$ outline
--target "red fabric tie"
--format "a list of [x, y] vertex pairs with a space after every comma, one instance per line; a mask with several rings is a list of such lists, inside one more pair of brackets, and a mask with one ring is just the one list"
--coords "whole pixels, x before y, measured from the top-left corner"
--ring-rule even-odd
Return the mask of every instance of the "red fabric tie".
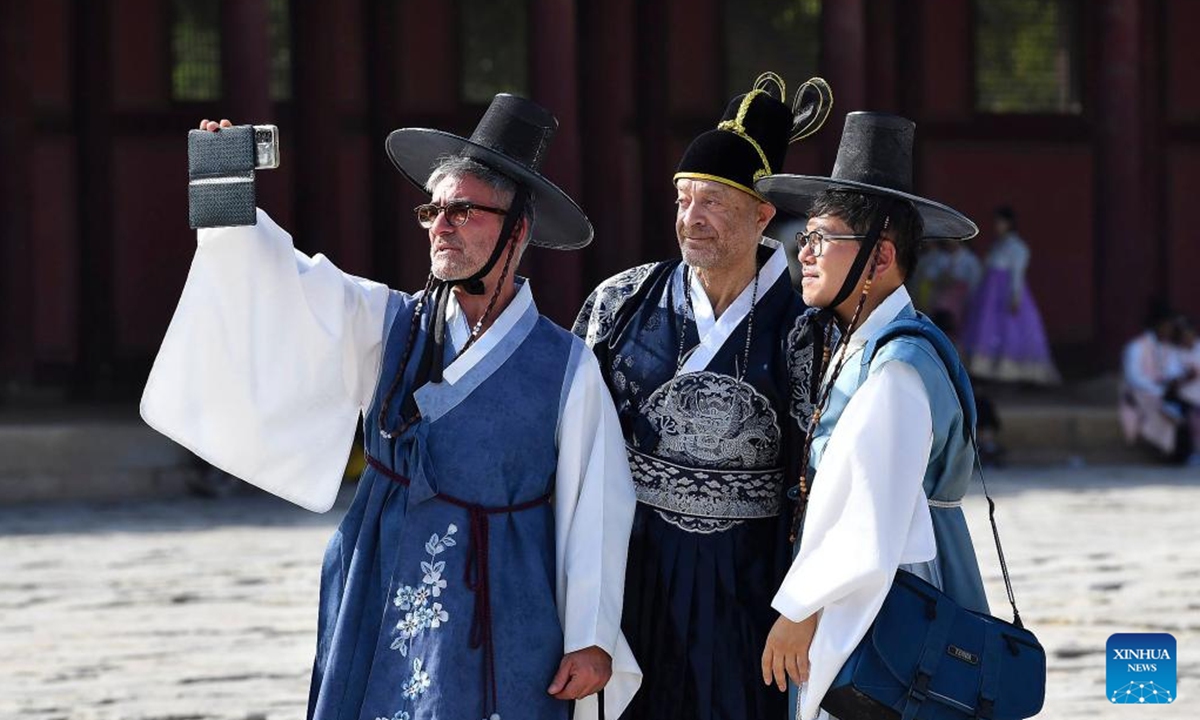
[[[489, 573], [489, 521], [491, 515], [515, 513], [535, 508], [549, 503], [553, 493], [547, 493], [531, 501], [507, 506], [485, 506], [439, 492], [434, 495], [435, 499], [466, 510], [469, 515], [469, 532], [468, 561], [464, 569], [464, 584], [474, 595], [474, 607], [469, 642], [470, 649], [481, 649], [483, 653], [483, 679], [485, 693], [483, 718], [488, 718], [498, 710], [498, 693], [496, 680]], [[380, 461], [368, 454], [366, 458], [367, 464], [389, 479], [407, 488], [410, 483], [409, 478], [400, 475]]]

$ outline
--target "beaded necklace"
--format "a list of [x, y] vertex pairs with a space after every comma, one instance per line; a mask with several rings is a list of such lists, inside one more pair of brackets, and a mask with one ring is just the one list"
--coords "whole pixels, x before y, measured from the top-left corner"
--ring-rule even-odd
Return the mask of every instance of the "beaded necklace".
[[[754, 276], [751, 303], [747, 316], [747, 326], [743, 354], [743, 361], [739, 369], [735, 357], [735, 377], [738, 382], [742, 382], [749, 365], [751, 343], [753, 331], [754, 317], [758, 296], [760, 271], [756, 260], [756, 267]], [[677, 377], [685, 362], [685, 356], [684, 352], [686, 332], [688, 317], [694, 315], [690, 285], [691, 275], [691, 268], [684, 263], [682, 272], [684, 294], [686, 307], [680, 326], [676, 373]]]
[[[395, 429], [386, 428], [385, 420], [393, 397], [407, 370], [415, 342], [417, 329], [423, 322], [423, 313], [432, 290], [436, 288], [442, 292], [451, 292], [451, 289], [435, 279], [431, 272], [428, 279], [426, 286], [415, 308], [400, 365], [387, 394], [383, 401], [377, 421], [377, 425], [381, 436], [386, 439], [393, 439], [407, 431], [410, 427], [422, 419], [419, 411], [408, 419], [401, 417], [401, 425]], [[500, 279], [483, 314], [471, 329], [468, 340], [455, 356], [455, 361], [471, 347], [482, 334], [484, 324], [493, 311], [508, 275], [515, 253], [517, 243], [513, 241], [510, 245]], [[442, 306], [435, 302], [431, 307], [438, 308]]]
[[[794, 544], [797, 540], [807, 505], [809, 493], [808, 474], [808, 460], [815, 433], [832, 392], [833, 387], [841, 372], [846, 359], [850, 339], [857, 326], [872, 284], [879, 255], [878, 246], [872, 252], [863, 288], [850, 321], [840, 339], [838, 359], [828, 379], [824, 380], [808, 426], [800, 458], [801, 470], [797, 486], [797, 502], [793, 514], [789, 535], [789, 543]], [[832, 320], [826, 327], [824, 336], [822, 360], [819, 366], [813, 368], [813, 372], [823, 374], [828, 365], [832, 355], [830, 343], [833, 329]], [[888, 225], [885, 219], [884, 228]]]

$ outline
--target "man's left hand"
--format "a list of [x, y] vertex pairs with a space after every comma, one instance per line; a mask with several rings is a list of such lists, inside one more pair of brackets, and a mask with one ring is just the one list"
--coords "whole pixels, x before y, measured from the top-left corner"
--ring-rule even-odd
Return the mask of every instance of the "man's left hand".
[[564, 656], [558, 670], [547, 691], [551, 695], [560, 700], [577, 700], [595, 693], [604, 688], [612, 675], [611, 658], [605, 651], [597, 646], [593, 646], [569, 653]]
[[781, 615], [772, 628], [768, 636], [762, 659], [762, 676], [765, 685], [770, 685], [773, 679], [780, 692], [786, 692], [788, 677], [798, 686], [807, 681], [809, 674], [809, 650], [817, 625], [817, 617], [815, 614], [800, 622], [794, 622]]

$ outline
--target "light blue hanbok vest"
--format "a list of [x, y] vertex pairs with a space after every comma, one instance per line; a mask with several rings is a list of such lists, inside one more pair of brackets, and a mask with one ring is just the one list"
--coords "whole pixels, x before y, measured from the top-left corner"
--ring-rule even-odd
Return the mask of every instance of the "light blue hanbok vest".
[[[972, 540], [960, 505], [972, 478], [976, 455], [973, 440], [975, 429], [975, 405], [970, 382], [951, 341], [925, 316], [907, 304], [895, 318], [867, 341], [857, 362], [848, 362], [836, 380], [812, 442], [811, 468], [818, 467], [832, 432], [852, 396], [872, 372], [893, 361], [904, 362], [918, 371], [929, 397], [933, 429], [933, 442], [923, 484], [929, 504], [937, 550], [934, 561], [902, 567], [936, 585], [966, 609], [987, 612], [988, 607]], [[817, 484], [821, 478], [810, 469], [810, 475]]]
[[[381, 400], [397, 371], [417, 299], [396, 292], [388, 309], [393, 315], [374, 404], [364, 418], [368, 463], [352, 504], [329, 545], [322, 570], [318, 638], [308, 716], [312, 720], [528, 720], [567, 720], [568, 704], [545, 693], [563, 654], [563, 636], [555, 601], [555, 523], [550, 497], [556, 480], [558, 420], [584, 344], [529, 308], [499, 344], [456, 382], [428, 383], [415, 392], [422, 419], [394, 439], [382, 438], [376, 424]], [[411, 362], [388, 418], [389, 427], [401, 426], [397, 413], [417, 371]], [[429, 333], [419, 329], [413, 355], [418, 358]], [[447, 363], [455, 349], [447, 347]]]

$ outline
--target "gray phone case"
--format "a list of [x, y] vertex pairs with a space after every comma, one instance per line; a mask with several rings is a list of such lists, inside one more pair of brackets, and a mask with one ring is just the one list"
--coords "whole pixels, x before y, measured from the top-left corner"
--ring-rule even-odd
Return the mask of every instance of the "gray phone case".
[[192, 229], [252, 225], [256, 224], [255, 179], [254, 174], [256, 154], [253, 126], [241, 125], [214, 132], [191, 130], [188, 137], [189, 181], [189, 224]]

